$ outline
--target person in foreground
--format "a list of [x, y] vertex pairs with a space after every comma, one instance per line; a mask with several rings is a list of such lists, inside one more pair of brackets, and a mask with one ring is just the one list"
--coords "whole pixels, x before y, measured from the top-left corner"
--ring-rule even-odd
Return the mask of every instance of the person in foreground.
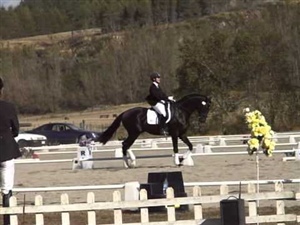
[[[12, 195], [12, 190], [14, 183], [14, 177], [15, 171], [14, 160], [22, 155], [17, 144], [14, 137], [18, 136], [19, 132], [19, 122], [15, 107], [12, 103], [3, 100], [3, 89], [4, 85], [3, 80], [0, 76], [0, 177], [0, 181], [2, 197], [2, 207], [9, 207], [9, 200]], [[8, 215], [3, 215], [4, 225], [10, 225], [10, 220]]]
[[167, 95], [164, 93], [160, 87], [160, 81], [161, 77], [159, 73], [155, 72], [154, 72], [150, 74], [150, 79], [152, 82], [149, 89], [149, 94], [146, 98], [147, 101], [160, 116], [159, 121], [159, 122], [161, 129], [161, 134], [166, 135], [168, 134], [167, 125], [166, 127], [166, 122], [168, 118], [168, 111], [167, 109], [169, 100]]

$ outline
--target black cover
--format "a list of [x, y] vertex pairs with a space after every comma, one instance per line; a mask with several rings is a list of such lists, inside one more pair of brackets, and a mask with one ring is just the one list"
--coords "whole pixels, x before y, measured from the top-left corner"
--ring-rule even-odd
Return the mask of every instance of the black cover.
[[222, 200], [220, 203], [221, 219], [222, 225], [246, 225], [245, 218], [244, 199], [226, 199], [226, 200]]
[[[147, 183], [140, 184], [140, 189], [146, 189], [146, 190], [148, 194], [148, 199], [166, 198], [165, 192], [164, 194], [163, 192], [163, 184], [166, 178], [168, 181], [168, 187], [172, 187], [174, 190], [174, 196], [177, 197], [187, 197], [187, 195], [185, 192], [183, 179], [181, 171], [176, 171], [174, 172], [154, 172], [148, 173], [148, 178]], [[153, 207], [149, 208], [149, 211], [160, 211], [165, 210], [165, 207], [161, 206], [163, 207]], [[180, 210], [186, 210], [188, 209], [188, 205], [183, 205], [178, 208]]]

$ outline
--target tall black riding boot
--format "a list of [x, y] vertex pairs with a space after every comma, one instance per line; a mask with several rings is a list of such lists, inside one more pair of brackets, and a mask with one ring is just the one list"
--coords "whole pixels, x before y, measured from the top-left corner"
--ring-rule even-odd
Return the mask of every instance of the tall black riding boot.
[[161, 135], [163, 135], [167, 136], [168, 134], [168, 128], [166, 122], [167, 119], [161, 115], [160, 118], [160, 122], [159, 120], [160, 124], [159, 123], [160, 127], [160, 131]]
[[[12, 195], [12, 190], [11, 192], [10, 190], [8, 194], [3, 194], [2, 197], [2, 206], [5, 207], [9, 207], [9, 200]], [[3, 223], [4, 221], [3, 225], [10, 225], [10, 216], [8, 215], [3, 215]]]

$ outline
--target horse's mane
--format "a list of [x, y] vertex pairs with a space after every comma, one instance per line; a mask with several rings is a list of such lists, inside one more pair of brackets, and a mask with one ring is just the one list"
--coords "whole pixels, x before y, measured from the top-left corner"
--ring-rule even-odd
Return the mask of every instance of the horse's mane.
[[181, 102], [191, 98], [194, 97], [200, 97], [206, 99], [207, 99], [207, 96], [195, 93], [191, 94], [185, 96], [178, 100], [177, 101], [177, 102]]

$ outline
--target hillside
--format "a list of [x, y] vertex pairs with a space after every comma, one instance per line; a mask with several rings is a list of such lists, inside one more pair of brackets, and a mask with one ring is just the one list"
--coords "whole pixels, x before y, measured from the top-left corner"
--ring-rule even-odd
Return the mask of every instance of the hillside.
[[29, 37], [20, 38], [7, 40], [0, 40], [0, 46], [1, 48], [20, 49], [27, 47], [33, 46], [37, 49], [44, 49], [53, 45], [60, 44], [61, 44], [63, 48], [64, 43], [69, 40], [73, 40], [80, 39], [89, 40], [93, 37], [100, 35], [103, 35], [101, 29], [99, 28], [94, 28], [96, 29], [91, 29], [72, 31], [66, 32], [56, 33], [45, 35], [40, 35]]

